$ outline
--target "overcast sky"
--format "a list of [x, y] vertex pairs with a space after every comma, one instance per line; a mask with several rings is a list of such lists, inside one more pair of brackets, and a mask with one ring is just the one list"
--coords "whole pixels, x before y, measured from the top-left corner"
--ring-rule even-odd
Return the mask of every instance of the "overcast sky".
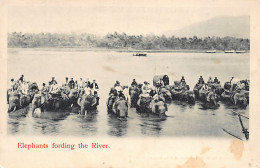
[[160, 34], [163, 32], [171, 30], [176, 30], [194, 23], [204, 21], [216, 17], [226, 15], [231, 16], [250, 15], [248, 8], [241, 8], [227, 7], [224, 5], [208, 7], [210, 6], [197, 5], [195, 8], [194, 5], [176, 5], [172, 4], [168, 5], [146, 5], [148, 6], [140, 5], [141, 6], [133, 5], [119, 5], [111, 6], [99, 4], [101, 5], [90, 6], [92, 5], [86, 6], [87, 5], [79, 6], [75, 5], [71, 6], [62, 6], [62, 7], [46, 5], [34, 6], [9, 6], [8, 11], [8, 32], [29, 32], [33, 33], [44, 32], [63, 32], [68, 33], [73, 32], [80, 33], [84, 32], [102, 35], [113, 32], [124, 32], [128, 34], [150, 34], [148, 33]]

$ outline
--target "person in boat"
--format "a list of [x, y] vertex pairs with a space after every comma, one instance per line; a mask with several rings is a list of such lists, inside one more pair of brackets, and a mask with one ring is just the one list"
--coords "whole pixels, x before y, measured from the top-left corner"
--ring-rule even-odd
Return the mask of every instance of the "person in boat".
[[204, 84], [205, 83], [203, 78], [202, 77], [201, 75], [198, 81], [198, 84]]
[[207, 82], [209, 84], [213, 83], [212, 82], [212, 78], [210, 76]]
[[69, 82], [69, 87], [72, 89], [74, 89], [75, 85], [75, 83], [72, 77]]
[[132, 87], [137, 86], [137, 83], [135, 79], [134, 78], [131, 84]]
[[20, 83], [24, 82], [24, 75], [22, 74], [18, 81]]
[[219, 84], [219, 79], [218, 81], [217, 77], [214, 78], [214, 83]]
[[51, 83], [51, 85], [56, 84], [57, 84], [57, 80], [56, 82], [55, 77], [52, 77], [52, 80], [50, 81]]

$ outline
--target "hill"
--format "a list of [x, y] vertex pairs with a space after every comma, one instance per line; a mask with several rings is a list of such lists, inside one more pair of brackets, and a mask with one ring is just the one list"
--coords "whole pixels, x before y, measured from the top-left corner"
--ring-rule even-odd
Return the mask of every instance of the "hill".
[[171, 36], [173, 35], [177, 37], [191, 37], [195, 36], [200, 37], [205, 37], [209, 36], [212, 37], [214, 36], [219, 37], [223, 37], [227, 36], [239, 38], [250, 38], [250, 17], [248, 16], [236, 16], [238, 17], [230, 16], [224, 16], [215, 18], [202, 22], [196, 23], [178, 30], [176, 31], [167, 31], [162, 33], [166, 35], [167, 36]]

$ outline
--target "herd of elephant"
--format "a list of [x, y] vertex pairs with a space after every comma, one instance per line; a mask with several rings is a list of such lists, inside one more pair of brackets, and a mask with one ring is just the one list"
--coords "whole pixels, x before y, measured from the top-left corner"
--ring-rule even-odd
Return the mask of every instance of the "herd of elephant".
[[[34, 113], [37, 109], [41, 111], [39, 112], [50, 111], [57, 112], [64, 111], [69, 108], [75, 105], [79, 107], [80, 107], [80, 109], [79, 113], [83, 115], [90, 110], [95, 109], [99, 104], [99, 98], [97, 94], [85, 94], [84, 89], [70, 89], [70, 87], [66, 86], [64, 86], [60, 87], [60, 92], [58, 93], [52, 94], [48, 92], [42, 93], [40, 92], [36, 83], [32, 83], [29, 87], [28, 94], [25, 95], [20, 92], [16, 90], [15, 91], [9, 90], [7, 92], [7, 100], [9, 105], [8, 110], [9, 113], [12, 113], [18, 110], [26, 107], [30, 105], [31, 103], [32, 112]], [[34, 88], [30, 87], [33, 84]]]
[[[168, 109], [166, 102], [169, 102], [173, 100], [177, 100], [189, 103], [190, 104], [195, 104], [196, 100], [202, 102], [205, 107], [210, 108], [214, 108], [219, 106], [218, 102], [221, 101], [225, 103], [234, 105], [239, 107], [244, 108], [249, 104], [249, 82], [245, 82], [245, 88], [241, 90], [242, 89], [232, 89], [231, 82], [226, 82], [223, 88], [221, 86], [219, 82], [217, 83], [212, 82], [210, 83], [196, 84], [193, 90], [190, 90], [189, 85], [183, 84], [179, 81], [175, 81], [173, 85], [164, 85], [157, 88], [151, 89], [148, 96], [142, 94], [142, 84], [135, 85], [129, 88], [130, 101], [127, 104], [127, 100], [123, 98], [117, 98], [116, 94], [111, 94], [108, 99], [107, 104], [108, 111], [110, 111], [114, 113], [120, 117], [127, 117], [128, 104], [139, 112], [144, 112], [161, 115], [165, 115]], [[207, 87], [205, 90], [205, 84]]]
[[[107, 111], [113, 113], [122, 119], [127, 117], [129, 108], [136, 108], [137, 111], [141, 112], [150, 113], [162, 116], [168, 111], [167, 102], [174, 100], [183, 101], [194, 105], [196, 100], [200, 101], [207, 105], [208, 107], [217, 106], [219, 101], [227, 102], [237, 106], [246, 107], [249, 102], [249, 82], [245, 84], [245, 89], [234, 90], [230, 82], [226, 82], [223, 88], [221, 87], [220, 83], [207, 83], [207, 89], [204, 88], [205, 84], [197, 83], [192, 91], [189, 87], [190, 86], [176, 80], [173, 85], [166, 84], [159, 87], [154, 87], [154, 89], [150, 89], [148, 94], [143, 94], [142, 84], [133, 85], [128, 89], [129, 97], [116, 95], [111, 93], [107, 101]], [[19, 109], [27, 107], [31, 104], [32, 112], [35, 112], [38, 108], [41, 112], [48, 111], [56, 112], [63, 111], [73, 106], [79, 106], [79, 114], [83, 115], [92, 110], [97, 108], [99, 104], [99, 98], [97, 94], [86, 94], [84, 89], [72, 89], [67, 86], [60, 87], [60, 92], [56, 94], [52, 94], [47, 92], [43, 93], [40, 92], [36, 83], [30, 83], [29, 85], [28, 94], [25, 95], [18, 91], [9, 89], [7, 92], [7, 100], [9, 105], [8, 112], [12, 113]]]

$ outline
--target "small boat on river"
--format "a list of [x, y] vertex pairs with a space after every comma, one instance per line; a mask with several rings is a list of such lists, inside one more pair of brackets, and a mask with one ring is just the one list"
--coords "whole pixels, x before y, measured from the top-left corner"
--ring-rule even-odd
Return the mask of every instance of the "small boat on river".
[[133, 53], [133, 56], [147, 56], [147, 53]]

